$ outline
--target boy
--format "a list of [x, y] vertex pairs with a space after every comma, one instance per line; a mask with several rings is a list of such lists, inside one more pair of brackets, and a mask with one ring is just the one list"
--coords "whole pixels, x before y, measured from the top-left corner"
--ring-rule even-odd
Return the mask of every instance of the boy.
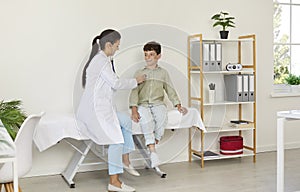
[[182, 107], [178, 96], [172, 84], [171, 80], [167, 71], [159, 66], [158, 65], [158, 61], [161, 57], [161, 46], [159, 43], [152, 41], [144, 45], [144, 57], [146, 62], [146, 66], [143, 69], [136, 71], [135, 76], [142, 74], [146, 74], [147, 78], [145, 82], [134, 89], [131, 92], [129, 100], [129, 104], [132, 111], [132, 118], [134, 122], [139, 122], [143, 133], [145, 138], [145, 143], [149, 150], [150, 151], [151, 167], [157, 167], [159, 164], [159, 159], [156, 152], [155, 148], [155, 144], [159, 142], [164, 133], [165, 126], [167, 125], [167, 109], [163, 101], [164, 99], [164, 91], [167, 94], [169, 99], [172, 103], [177, 108], [180, 113], [187, 114], [187, 108]]

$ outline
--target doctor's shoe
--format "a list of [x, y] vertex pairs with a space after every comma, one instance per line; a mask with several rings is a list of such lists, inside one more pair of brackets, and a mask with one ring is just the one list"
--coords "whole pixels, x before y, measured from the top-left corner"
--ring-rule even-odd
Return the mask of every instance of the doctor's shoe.
[[134, 192], [135, 190], [135, 189], [129, 186], [124, 184], [123, 182], [121, 185], [121, 188], [115, 186], [110, 184], [108, 186], [108, 192]]
[[151, 152], [150, 156], [151, 164], [152, 169], [153, 168], [159, 166], [160, 162], [158, 156], [156, 152]]
[[134, 176], [140, 176], [139, 172], [135, 170], [133, 166], [130, 164], [128, 166], [124, 164], [123, 163], [123, 168], [130, 174]]

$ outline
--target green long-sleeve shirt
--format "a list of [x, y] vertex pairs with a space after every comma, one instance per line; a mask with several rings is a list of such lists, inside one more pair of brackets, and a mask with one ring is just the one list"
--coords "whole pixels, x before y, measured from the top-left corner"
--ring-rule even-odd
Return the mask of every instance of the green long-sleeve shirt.
[[174, 88], [168, 73], [166, 70], [158, 66], [157, 68], [153, 69], [144, 68], [140, 70], [139, 70], [135, 73], [135, 77], [140, 76], [138, 75], [146, 74], [147, 76], [146, 81], [131, 91], [130, 97], [129, 100], [129, 105], [130, 107], [142, 105], [143, 106], [147, 106], [150, 104], [157, 105], [164, 104], [164, 91], [165, 91], [169, 99], [172, 103], [175, 106], [180, 103], [179, 97], [178, 96]]

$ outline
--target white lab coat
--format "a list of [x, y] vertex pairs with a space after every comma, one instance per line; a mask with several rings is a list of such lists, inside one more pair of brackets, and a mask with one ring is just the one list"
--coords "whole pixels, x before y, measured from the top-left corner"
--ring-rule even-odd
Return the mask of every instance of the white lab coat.
[[116, 112], [116, 108], [114, 102], [114, 92], [119, 89], [131, 89], [136, 87], [137, 83], [136, 79], [119, 79], [116, 74], [112, 70], [111, 61], [105, 54], [103, 51], [99, 51], [97, 55], [93, 58], [87, 70], [86, 77], [86, 84], [85, 89], [81, 98], [77, 113], [77, 118], [83, 122], [87, 126], [87, 131], [86, 135], [96, 143], [99, 145], [115, 144], [120, 143], [124, 143], [124, 141], [119, 123]]

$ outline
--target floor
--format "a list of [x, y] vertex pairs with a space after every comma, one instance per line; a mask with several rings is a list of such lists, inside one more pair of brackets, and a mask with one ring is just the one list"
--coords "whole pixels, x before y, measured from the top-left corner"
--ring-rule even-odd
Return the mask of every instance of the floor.
[[[253, 164], [252, 157], [248, 157], [232, 159], [209, 161], [205, 161], [205, 168], [200, 168], [200, 161], [196, 160], [191, 163], [188, 162], [174, 163], [163, 165], [159, 168], [168, 173], [167, 178], [163, 179], [156, 175], [153, 170], [138, 169], [142, 176], [136, 177], [124, 173], [121, 178], [125, 183], [136, 188], [137, 192], [217, 192], [276, 192], [276, 152], [268, 152], [257, 154], [257, 162]], [[20, 185], [24, 192], [103, 192], [107, 191], [108, 178], [106, 170], [100, 171], [81, 173], [77, 174], [74, 180], [76, 184], [75, 188], [69, 188], [60, 175], [26, 178], [20, 180]], [[300, 149], [285, 150], [285, 191], [288, 192], [300, 191]]]

